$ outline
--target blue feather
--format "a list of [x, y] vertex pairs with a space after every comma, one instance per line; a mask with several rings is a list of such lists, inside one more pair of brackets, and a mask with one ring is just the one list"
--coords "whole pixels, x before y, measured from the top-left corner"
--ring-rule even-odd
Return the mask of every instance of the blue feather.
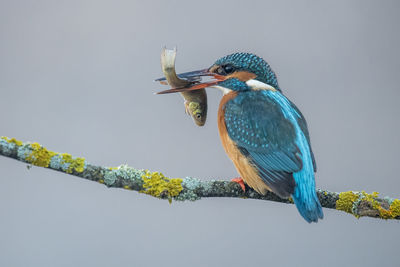
[[[288, 197], [294, 193], [295, 182], [292, 174], [302, 169], [302, 161], [298, 156], [299, 150], [295, 143], [296, 134], [294, 126], [289, 120], [285, 118], [279, 105], [261, 91], [247, 91], [239, 94], [237, 97], [226, 103], [225, 108], [225, 122], [227, 131], [230, 137], [235, 143], [240, 150], [256, 168], [261, 178], [271, 190], [283, 198]], [[243, 134], [241, 128], [245, 128], [251, 134], [247, 135]]]
[[218, 86], [230, 89], [236, 92], [237, 96], [224, 103], [224, 116], [226, 131], [241, 153], [255, 169], [260, 179], [275, 193], [281, 197], [287, 197], [292, 196], [301, 215], [309, 222], [314, 222], [323, 217], [323, 212], [315, 191], [315, 185], [314, 174], [316, 166], [310, 142], [306, 121], [297, 107], [281, 94], [276, 76], [267, 62], [254, 54], [246, 53], [233, 53], [217, 60], [214, 65], [223, 70], [227, 66], [236, 71], [245, 71], [256, 75], [253, 79], [277, 89], [277, 91], [259, 89], [254, 91], [254, 86], [249, 86], [248, 81], [241, 80], [237, 77], [230, 78], [218, 83]]
[[300, 171], [293, 173], [296, 184], [295, 190], [292, 196], [296, 206], [300, 213], [307, 222], [317, 222], [318, 218], [323, 219], [323, 212], [315, 190], [315, 185], [313, 160], [310, 147], [307, 138], [301, 129], [296, 118], [300, 118], [300, 114], [292, 106], [288, 99], [279, 92], [267, 91], [265, 93], [279, 104], [285, 117], [292, 122], [295, 127], [296, 135], [296, 144], [299, 148], [301, 153], [301, 158], [303, 162], [303, 167]]

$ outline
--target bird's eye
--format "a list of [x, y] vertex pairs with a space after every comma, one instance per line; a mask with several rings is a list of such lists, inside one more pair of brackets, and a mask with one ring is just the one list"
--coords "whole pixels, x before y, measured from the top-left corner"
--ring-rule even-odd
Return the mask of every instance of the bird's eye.
[[226, 74], [230, 74], [234, 72], [235, 69], [234, 68], [232, 65], [226, 65], [224, 66], [223, 67], [224, 71]]
[[216, 72], [220, 75], [227, 75], [232, 73], [236, 70], [235, 69], [232, 65], [228, 64], [229, 65], [225, 65], [218, 67], [220, 68], [217, 68]]

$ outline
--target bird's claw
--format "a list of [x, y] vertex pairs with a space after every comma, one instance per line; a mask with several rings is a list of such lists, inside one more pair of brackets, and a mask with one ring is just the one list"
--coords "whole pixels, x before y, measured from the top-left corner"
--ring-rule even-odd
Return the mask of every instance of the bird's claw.
[[245, 185], [243, 179], [240, 177], [236, 178], [231, 179], [231, 181], [239, 184], [243, 191], [244, 193], [245, 191]]

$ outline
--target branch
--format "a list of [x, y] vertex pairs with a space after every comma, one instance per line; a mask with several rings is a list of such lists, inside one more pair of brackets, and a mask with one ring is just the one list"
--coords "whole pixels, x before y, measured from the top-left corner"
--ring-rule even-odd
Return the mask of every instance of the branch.
[[[18, 160], [29, 164], [28, 169], [33, 165], [47, 168], [104, 184], [109, 187], [123, 188], [140, 192], [162, 199], [183, 201], [187, 200], [194, 201], [204, 197], [229, 197], [267, 200], [285, 203], [293, 203], [293, 199], [282, 199], [270, 192], [263, 196], [247, 186], [244, 193], [238, 184], [230, 181], [210, 180], [205, 181], [190, 177], [182, 178], [167, 178], [162, 173], [132, 168], [125, 165], [109, 168], [90, 164], [83, 158], [73, 157], [69, 154], [50, 151], [37, 143], [24, 143], [14, 138], [0, 137], [0, 155]], [[351, 191], [339, 193], [318, 189], [317, 194], [323, 207], [343, 211], [351, 214], [358, 218], [364, 216], [386, 219], [393, 219], [400, 220], [400, 200], [386, 197], [380, 199], [377, 192], [369, 193]]]

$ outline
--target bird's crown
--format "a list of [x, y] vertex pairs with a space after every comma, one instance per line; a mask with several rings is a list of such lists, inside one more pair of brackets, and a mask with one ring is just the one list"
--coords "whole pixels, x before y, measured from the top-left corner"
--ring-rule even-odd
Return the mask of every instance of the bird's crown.
[[235, 72], [245, 72], [250, 73], [255, 75], [254, 79], [267, 84], [273, 87], [278, 90], [280, 90], [275, 73], [273, 71], [267, 62], [260, 57], [256, 55], [249, 53], [234, 53], [229, 55], [228, 55], [221, 58], [216, 61], [213, 66], [215, 72], [222, 75], [229, 75]]

